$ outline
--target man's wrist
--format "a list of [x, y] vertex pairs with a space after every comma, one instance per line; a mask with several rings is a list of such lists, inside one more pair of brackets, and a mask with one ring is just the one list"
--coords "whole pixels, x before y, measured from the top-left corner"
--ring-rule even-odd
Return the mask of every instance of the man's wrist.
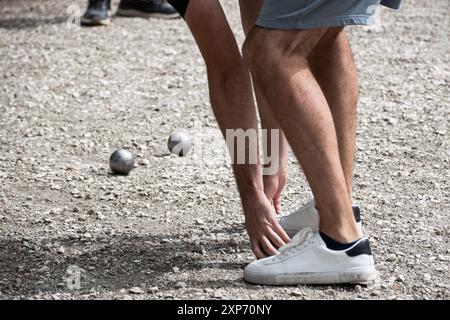
[[264, 193], [264, 186], [262, 178], [262, 170], [260, 165], [236, 165], [234, 168], [236, 180], [241, 198], [244, 200], [248, 198], [253, 198], [259, 194]]

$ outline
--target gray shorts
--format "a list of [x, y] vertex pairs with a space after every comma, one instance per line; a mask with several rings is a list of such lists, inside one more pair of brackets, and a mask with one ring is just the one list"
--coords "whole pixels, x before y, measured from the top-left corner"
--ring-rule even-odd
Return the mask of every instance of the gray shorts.
[[256, 25], [261, 27], [273, 29], [310, 29], [330, 27], [337, 27], [349, 25], [369, 25], [373, 23], [378, 6], [383, 5], [391, 8], [398, 9], [400, 5], [401, 0], [265, 0], [263, 8], [257, 21]]

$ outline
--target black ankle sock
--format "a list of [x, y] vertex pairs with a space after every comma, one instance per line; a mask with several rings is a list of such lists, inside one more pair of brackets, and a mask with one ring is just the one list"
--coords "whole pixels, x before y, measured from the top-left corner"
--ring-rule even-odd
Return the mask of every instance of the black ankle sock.
[[322, 232], [320, 230], [320, 235], [322, 239], [325, 243], [328, 249], [333, 250], [345, 250], [349, 248], [355, 244], [358, 240], [355, 241], [350, 243], [341, 243], [331, 238]]

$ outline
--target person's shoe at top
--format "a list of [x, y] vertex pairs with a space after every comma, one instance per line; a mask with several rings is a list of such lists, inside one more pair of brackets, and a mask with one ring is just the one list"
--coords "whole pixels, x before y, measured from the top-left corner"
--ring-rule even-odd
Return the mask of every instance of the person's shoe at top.
[[167, 19], [180, 17], [179, 16], [178, 12], [169, 4], [165, 1], [161, 0], [122, 0], [119, 5], [117, 12], [117, 16], [139, 17], [144, 18], [165, 18]]
[[[179, 17], [178, 12], [169, 4], [165, 1], [161, 0], [122, 0], [119, 4], [116, 15], [120, 16], [148, 18], [163, 18], [170, 19]], [[85, 26], [96, 26], [107, 25], [111, 23], [110, 17], [111, 11], [111, 0], [89, 0], [86, 12], [81, 19], [81, 24]]]

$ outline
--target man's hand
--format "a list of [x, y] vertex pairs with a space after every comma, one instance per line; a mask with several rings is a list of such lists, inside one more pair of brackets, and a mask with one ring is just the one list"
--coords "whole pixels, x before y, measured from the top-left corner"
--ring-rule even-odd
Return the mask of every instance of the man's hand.
[[287, 181], [287, 171], [284, 167], [284, 169], [280, 169], [277, 175], [267, 175], [263, 176], [264, 186], [264, 191], [268, 199], [274, 207], [277, 214], [282, 214], [281, 197], [282, 193], [286, 185]]
[[290, 238], [278, 223], [277, 218], [269, 201], [263, 192], [253, 197], [250, 197], [243, 201], [245, 217], [245, 223], [250, 240], [253, 253], [260, 259], [278, 254], [278, 250], [277, 249], [289, 242]]

